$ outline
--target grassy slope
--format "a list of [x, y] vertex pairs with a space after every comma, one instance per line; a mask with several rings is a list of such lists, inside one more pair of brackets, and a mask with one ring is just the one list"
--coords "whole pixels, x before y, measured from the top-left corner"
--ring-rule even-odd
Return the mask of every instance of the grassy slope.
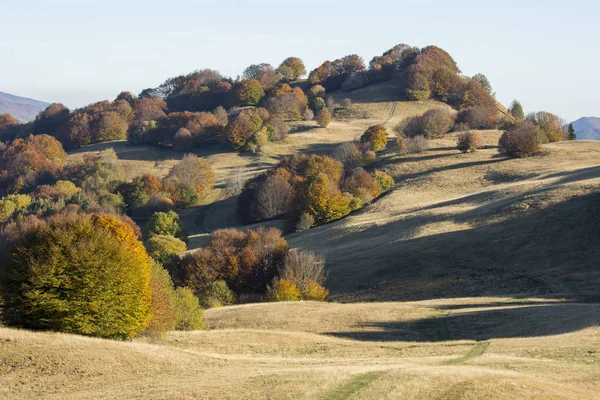
[[[330, 288], [334, 299], [352, 304], [299, 303], [244, 305], [206, 311], [210, 332], [171, 333], [164, 340], [123, 343], [71, 336], [0, 329], [0, 397], [19, 398], [230, 398], [383, 399], [400, 398], [433, 399], [483, 398], [594, 399], [600, 390], [600, 310], [597, 305], [600, 270], [595, 262], [600, 252], [597, 244], [600, 171], [600, 142], [565, 142], [545, 146], [545, 155], [523, 160], [499, 159], [495, 146], [500, 132], [484, 132], [489, 147], [475, 154], [463, 155], [455, 150], [453, 136], [434, 141], [427, 153], [401, 157], [388, 152], [381, 157], [378, 165], [394, 175], [397, 185], [393, 191], [370, 206], [342, 220], [287, 237], [292, 246], [313, 249], [327, 256]], [[394, 107], [393, 88], [380, 88], [376, 92], [358, 91], [352, 94], [354, 102], [367, 101], [373, 116], [372, 120], [333, 124], [328, 128], [293, 133], [285, 143], [270, 145], [261, 160], [220, 151], [202, 152], [215, 166], [221, 186], [239, 169], [250, 176], [293, 151], [328, 151], [334, 144], [356, 138], [369, 125], [386, 121]], [[191, 246], [198, 246], [210, 230], [233, 223], [233, 201], [220, 192], [217, 203], [183, 212], [185, 223], [196, 233]], [[182, 154], [115, 143], [118, 154], [131, 168], [163, 174]], [[398, 103], [388, 124], [438, 104]], [[360, 303], [378, 300], [386, 303]]]
[[132, 343], [116, 342], [65, 335], [0, 329], [0, 398], [92, 399], [107, 398], [308, 399], [390, 399], [395, 398], [438, 399], [471, 398], [510, 399], [524, 398], [555, 399], [592, 399], [600, 389], [600, 337], [598, 305], [551, 301], [540, 299], [478, 298], [403, 303], [347, 304], [290, 303], [249, 305], [210, 310], [205, 314], [212, 330], [206, 332], [176, 332], [159, 341], [137, 340]]

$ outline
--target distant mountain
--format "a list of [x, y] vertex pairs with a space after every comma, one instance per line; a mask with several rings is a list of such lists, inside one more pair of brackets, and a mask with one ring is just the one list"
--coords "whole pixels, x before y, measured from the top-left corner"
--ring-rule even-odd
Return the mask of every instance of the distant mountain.
[[28, 122], [34, 119], [38, 113], [48, 107], [48, 103], [43, 102], [36, 100], [17, 96], [2, 92], [0, 92], [0, 114], [6, 113], [10, 114], [22, 122]]
[[600, 118], [594, 117], [584, 117], [572, 123], [575, 129], [577, 138], [579, 140], [600, 140]]

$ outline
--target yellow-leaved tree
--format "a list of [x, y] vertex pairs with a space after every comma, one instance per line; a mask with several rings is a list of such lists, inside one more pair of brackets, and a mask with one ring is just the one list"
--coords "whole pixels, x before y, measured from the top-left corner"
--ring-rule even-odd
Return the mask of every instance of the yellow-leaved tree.
[[120, 219], [106, 215], [80, 215], [56, 216], [32, 228], [25, 229], [11, 242], [7, 259], [1, 274], [2, 293], [4, 304], [3, 320], [9, 325], [28, 329], [57, 331], [110, 338], [131, 338], [146, 327], [149, 321], [151, 299], [149, 258], [142, 244], [138, 240], [132, 228]]

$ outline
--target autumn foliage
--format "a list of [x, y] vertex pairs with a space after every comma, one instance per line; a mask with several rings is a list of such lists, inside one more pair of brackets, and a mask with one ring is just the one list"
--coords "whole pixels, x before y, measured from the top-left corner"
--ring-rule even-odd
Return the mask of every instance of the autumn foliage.
[[47, 222], [39, 222], [35, 228], [24, 226], [22, 231], [10, 245], [8, 259], [2, 271], [1, 280], [4, 305], [3, 319], [8, 325], [31, 329], [49, 330], [112, 338], [130, 338], [146, 327], [150, 316], [151, 293], [150, 282], [150, 267], [146, 251], [129, 225], [114, 217], [79, 214], [53, 217]]
[[360, 142], [368, 144], [373, 151], [380, 151], [385, 149], [387, 144], [387, 132], [384, 126], [380, 125], [375, 125], [377, 126], [372, 126], [367, 129], [360, 138]]

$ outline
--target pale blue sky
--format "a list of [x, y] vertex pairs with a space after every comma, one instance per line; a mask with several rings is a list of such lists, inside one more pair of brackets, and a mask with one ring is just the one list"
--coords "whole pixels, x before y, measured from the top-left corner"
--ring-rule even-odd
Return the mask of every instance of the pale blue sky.
[[293, 1], [249, 0], [201, 1], [181, 0], [147, 1], [109, 0], [98, 1], [74, 0], [0, 0], [0, 91], [51, 102], [62, 102], [72, 108], [103, 99], [113, 99], [122, 89], [137, 93], [145, 87], [155, 87], [169, 77], [201, 68], [212, 68], [234, 78], [249, 64], [267, 62], [276, 66], [287, 56], [300, 56], [310, 70], [324, 61], [353, 53], [361, 55], [367, 61], [399, 42], [421, 47], [432, 43], [444, 48], [454, 57], [465, 74], [485, 73], [490, 79], [500, 101], [506, 104], [518, 97], [527, 111], [544, 110], [556, 113], [568, 120], [600, 114], [600, 57], [599, 40], [600, 1], [533, 0], [484, 2], [467, 0], [353, 1]]

